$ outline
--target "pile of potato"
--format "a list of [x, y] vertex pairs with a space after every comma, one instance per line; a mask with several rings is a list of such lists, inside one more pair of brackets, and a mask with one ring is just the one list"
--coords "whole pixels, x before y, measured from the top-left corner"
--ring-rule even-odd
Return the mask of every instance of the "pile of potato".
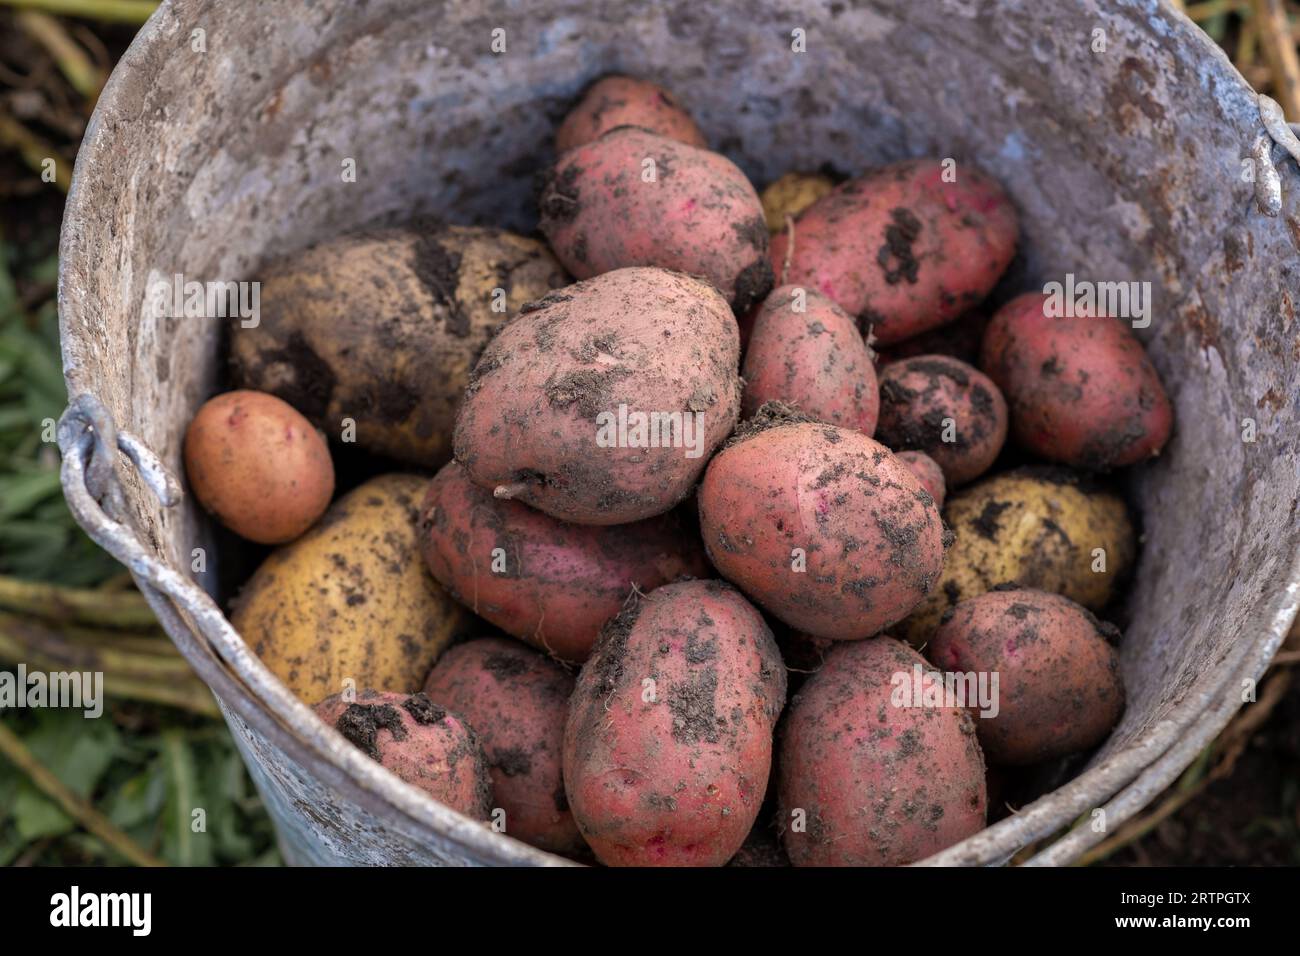
[[[1115, 628], [1099, 620], [1137, 558], [1134, 527], [1107, 474], [1157, 454], [1171, 435], [1172, 409], [1153, 366], [1122, 320], [1111, 317], [1046, 318], [1040, 293], [987, 304], [1017, 251], [1018, 214], [998, 184], [968, 165], [914, 158], [837, 183], [817, 173], [782, 176], [762, 197], [664, 89], [618, 75], [595, 82], [556, 132], [558, 159], [539, 194], [541, 241], [487, 228], [426, 224], [340, 236], [275, 264], [263, 275], [261, 325], [231, 333], [232, 390], [207, 402], [190, 425], [183, 452], [192, 491], [218, 520], [250, 541], [275, 546], [235, 600], [231, 619], [268, 668], [344, 737], [407, 782], [460, 811], [543, 849], [610, 865], [903, 864], [929, 856], [987, 825], [989, 764], [1003, 775], [1094, 749], [1125, 712]], [[945, 674], [996, 676], [996, 705], [945, 695]], [[371, 476], [333, 501], [337, 455], [364, 450]]]

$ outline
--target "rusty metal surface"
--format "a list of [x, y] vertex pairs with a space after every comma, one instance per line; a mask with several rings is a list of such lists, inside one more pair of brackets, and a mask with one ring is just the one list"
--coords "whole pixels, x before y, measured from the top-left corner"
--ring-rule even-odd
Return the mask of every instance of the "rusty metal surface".
[[[1260, 213], [1246, 169], [1263, 129], [1257, 99], [1220, 52], [1180, 15], [1154, 0], [887, 0], [809, 4], [796, 16], [775, 2], [521, 3], [321, 0], [284, 17], [278, 6], [171, 0], [150, 20], [112, 77], [85, 138], [67, 208], [61, 260], [60, 309], [69, 394], [94, 393], [116, 422], [178, 475], [183, 424], [219, 383], [219, 321], [141, 317], [149, 277], [249, 278], [260, 260], [361, 224], [419, 215], [532, 229], [532, 175], [549, 160], [549, 134], [572, 97], [593, 77], [613, 68], [658, 78], [688, 103], [712, 141], [762, 184], [788, 169], [829, 164], [848, 173], [898, 157], [931, 154], [979, 163], [1002, 181], [1021, 209], [1026, 241], [1003, 291], [1037, 287], [1068, 272], [1104, 281], [1151, 280], [1156, 314], [1143, 335], [1177, 409], [1176, 435], [1163, 457], [1134, 474], [1130, 492], [1142, 511], [1145, 542], [1120, 653], [1131, 703], [1122, 724], [1079, 776], [1018, 814], [939, 856], [935, 863], [994, 863], [1110, 800], [1110, 827], [1152, 798], [1237, 709], [1244, 681], [1263, 672], [1300, 603], [1300, 329], [1295, 319], [1300, 222], [1300, 175], [1282, 148], [1272, 150], [1282, 192], [1276, 218]], [[537, 862], [546, 856], [484, 831], [353, 759], [265, 672], [216, 610], [196, 621], [188, 572], [190, 549], [211, 544], [209, 528], [191, 501], [167, 509], [121, 459], [122, 525], [95, 529], [122, 545], [129, 528], [170, 589], [147, 592], [174, 639], [214, 688], [294, 859], [303, 862]], [[1081, 834], [1037, 862], [1066, 863], [1089, 839]], [[791, 29], [806, 30], [808, 53], [791, 53]], [[506, 30], [507, 52], [490, 52], [494, 28]], [[357, 160], [357, 183], [339, 176], [344, 158]], [[207, 53], [192, 52], [193, 29], [204, 29]], [[1241, 441], [1244, 418], [1256, 421], [1256, 442]], [[213, 561], [201, 585], [215, 591]]]

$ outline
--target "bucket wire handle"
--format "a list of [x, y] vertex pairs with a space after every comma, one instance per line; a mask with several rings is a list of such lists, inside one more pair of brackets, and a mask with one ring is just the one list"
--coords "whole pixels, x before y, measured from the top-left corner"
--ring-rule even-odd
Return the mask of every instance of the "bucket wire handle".
[[58, 445], [66, 457], [73, 448], [81, 452], [85, 446], [90, 446], [85, 466], [85, 486], [96, 500], [109, 506], [106, 510], [121, 515], [123, 502], [121, 488], [116, 472], [117, 463], [116, 452], [121, 451], [130, 459], [143, 479], [165, 507], [173, 507], [181, 501], [182, 493], [179, 483], [157, 456], [141, 441], [130, 433], [117, 429], [110, 414], [95, 397], [87, 393], [76, 397], [59, 421], [57, 428]]
[[1288, 124], [1281, 106], [1272, 98], [1264, 94], [1258, 94], [1259, 115], [1265, 129], [1259, 133], [1251, 147], [1254, 166], [1256, 203], [1262, 213], [1276, 218], [1282, 210], [1282, 187], [1277, 165], [1273, 161], [1274, 146], [1280, 146], [1300, 165], [1300, 139], [1296, 137], [1300, 124]]
[[99, 399], [86, 392], [75, 397], [59, 420], [56, 437], [62, 454], [61, 485], [72, 514], [92, 539], [132, 571], [144, 584], [176, 601], [181, 608], [199, 618], [216, 608], [203, 590], [168, 570], [148, 551], [130, 519], [119, 474], [120, 454], [128, 458], [141, 479], [165, 508], [175, 507], [183, 498], [181, 485], [159, 458], [139, 437], [117, 428], [112, 417]]
[[[554, 863], [538, 850], [519, 844], [502, 849], [500, 837], [478, 823], [445, 807], [382, 767], [320, 720], [277, 679], [247, 647], [207, 592], [150, 552], [130, 520], [118, 471], [122, 454], [134, 465], [143, 481], [167, 508], [182, 500], [181, 486], [160, 459], [138, 437], [116, 428], [110, 413], [94, 395], [80, 394], [70, 404], [58, 423], [58, 441], [63, 457], [60, 480], [72, 515], [92, 539], [131, 570], [146, 597], [160, 593], [168, 599], [155, 608], [184, 656], [223, 703], [262, 738], [311, 769], [326, 786], [336, 790], [358, 788], [351, 798], [374, 815], [392, 808], [437, 835], [449, 859], [462, 863], [477, 856], [509, 863]], [[198, 640], [206, 640], [229, 672], [198, 651]], [[242, 707], [240, 691], [261, 703]]]

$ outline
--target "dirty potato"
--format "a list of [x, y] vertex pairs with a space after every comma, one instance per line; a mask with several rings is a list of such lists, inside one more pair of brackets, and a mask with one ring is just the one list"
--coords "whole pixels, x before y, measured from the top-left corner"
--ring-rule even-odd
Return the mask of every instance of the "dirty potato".
[[355, 687], [395, 693], [415, 693], [445, 645], [469, 623], [469, 615], [431, 578], [421, 558], [417, 533], [418, 509], [426, 481], [416, 476], [393, 474], [372, 479], [338, 500], [312, 530], [298, 540], [272, 553], [253, 575], [236, 600], [231, 622], [263, 663], [309, 706], [345, 689], [344, 680], [353, 679]]
[[[780, 282], [812, 287], [833, 299], [882, 345], [892, 345], [951, 321], [987, 296], [1012, 260], [1019, 235], [1017, 210], [999, 185], [978, 170], [964, 163], [953, 177], [943, 160], [915, 159], [882, 167], [842, 184], [806, 209], [795, 221], [793, 250], [787, 230], [772, 237], [771, 258]], [[788, 272], [783, 266], [789, 250], [791, 262]]]
[[711, 454], [733, 430], [740, 412], [739, 339], [736, 321], [716, 289], [696, 278], [659, 268], [627, 268], [604, 273], [541, 299], [505, 326], [484, 351], [456, 421], [455, 456], [474, 483], [569, 523], [610, 525], [623, 524], [668, 512], [690, 494]]
[[983, 829], [987, 806], [984, 763], [970, 715], [958, 706], [930, 706], [897, 692], [926, 663], [915, 651], [887, 636], [868, 641], [835, 644], [819, 669], [794, 696], [781, 727], [778, 791], [783, 844], [794, 866], [893, 866], [916, 862]]
[[947, 488], [970, 482], [988, 469], [1000, 454], [1008, 431], [1007, 403], [996, 385], [979, 370], [953, 357], [935, 354], [904, 358], [887, 366], [880, 371], [880, 411], [877, 439], [895, 451], [923, 451], [941, 467]]
[[565, 118], [556, 132], [556, 153], [560, 153], [595, 140], [606, 132], [621, 126], [636, 126], [695, 147], [708, 148], [705, 137], [690, 115], [668, 91], [650, 81], [622, 75], [612, 74], [600, 78], [588, 87], [581, 99]]
[[999, 682], [997, 711], [979, 714], [980, 707], [971, 707], [982, 749], [992, 764], [1028, 765], [1088, 750], [1102, 742], [1124, 713], [1125, 697], [1118, 655], [1111, 643], [1120, 639], [1118, 630], [1067, 598], [1036, 589], [998, 588], [958, 604], [946, 614], [926, 653], [936, 666], [947, 672], [996, 674]]
[[574, 689], [565, 730], [563, 770], [570, 806], [582, 834], [601, 861], [610, 866], [720, 866], [739, 850], [757, 817], [766, 792], [771, 763], [773, 730], [785, 700], [786, 674], [777, 645], [761, 614], [731, 586], [715, 580], [667, 584], [630, 605], [607, 625]]
[[945, 534], [937, 505], [909, 468], [882, 445], [859, 432], [807, 420], [778, 403], [769, 403], [743, 425], [735, 437], [710, 463], [698, 493], [701, 532], [711, 561], [721, 574], [781, 621], [812, 636], [837, 640], [868, 638], [905, 617], [933, 588], [944, 562]]
[[955, 537], [936, 586], [900, 626], [900, 632], [916, 647], [930, 639], [945, 610], [1003, 583], [1013, 583], [1063, 595], [1094, 611], [1100, 611], [1116, 592], [1117, 582], [1126, 576], [1136, 558], [1137, 540], [1123, 500], [1100, 484], [1056, 467], [1032, 466], [986, 478], [951, 496], [943, 514]]
[[493, 332], [526, 303], [569, 281], [543, 244], [497, 229], [421, 224], [413, 227], [360, 232], [321, 243], [281, 260], [261, 272], [261, 318], [257, 328], [236, 328], [231, 335], [232, 375], [239, 386], [270, 392], [290, 403], [331, 437], [338, 439], [352, 420], [357, 447], [412, 464], [434, 469], [450, 458], [455, 412], [475, 362]]
[[767, 259], [769, 238], [759, 197], [742, 171], [724, 156], [634, 127], [621, 127], [562, 155], [546, 178], [540, 201], [541, 229], [559, 259], [571, 273], [582, 280], [625, 267], [652, 266], [679, 271], [705, 279], [717, 289], [739, 315], [770, 293], [773, 273]]
[[586, 526], [563, 522], [524, 504], [495, 497], [492, 492], [473, 484], [459, 463], [450, 462], [430, 482], [421, 506], [421, 548], [430, 573], [460, 602], [497, 627], [563, 661], [584, 662], [604, 623], [617, 614], [634, 590], [644, 593], [680, 577], [703, 577], [709, 570], [693, 515], [684, 507], [643, 521], [617, 526]]
[[462, 718], [430, 700], [425, 694], [381, 693], [366, 689], [357, 692], [355, 701], [334, 694], [314, 707], [318, 716], [353, 745], [401, 779], [454, 810], [478, 820], [487, 820], [492, 808], [492, 787], [485, 756], [476, 733]]
[[561, 754], [569, 699], [575, 681], [565, 668], [510, 638], [483, 638], [456, 644], [442, 657], [428, 677], [424, 693], [437, 704], [463, 716], [477, 732], [486, 755], [496, 803], [504, 812], [505, 833], [550, 852], [573, 853], [584, 846], [569, 808], [562, 781]]

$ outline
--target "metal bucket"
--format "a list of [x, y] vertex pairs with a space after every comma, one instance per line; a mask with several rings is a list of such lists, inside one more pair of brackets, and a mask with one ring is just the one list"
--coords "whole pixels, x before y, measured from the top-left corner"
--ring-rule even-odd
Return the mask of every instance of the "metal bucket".
[[[951, 156], [984, 166], [1010, 190], [1023, 214], [1025, 241], [1008, 292], [1065, 276], [1152, 282], [1155, 320], [1141, 333], [1177, 407], [1177, 435], [1164, 455], [1131, 478], [1146, 534], [1121, 653], [1130, 703], [1122, 724], [1073, 780], [929, 862], [995, 864], [1100, 807], [1111, 830], [1165, 787], [1230, 719], [1284, 637], [1300, 601], [1300, 326], [1296, 320], [1300, 200], [1295, 166], [1265, 133], [1258, 99], [1219, 51], [1185, 18], [1156, 0], [885, 0], [807, 4], [793, 16], [776, 0], [665, 0], [635, 4], [540, 0], [535, 3], [323, 0], [292, 6], [171, 0], [145, 26], [113, 75], [87, 132], [66, 211], [59, 294], [67, 384], [74, 401], [60, 428], [66, 495], [81, 524], [130, 568], [173, 639], [215, 693], [295, 863], [545, 864], [562, 862], [458, 815], [393, 778], [319, 722], [263, 668], [219, 610], [211, 524], [176, 488], [184, 423], [220, 385], [221, 321], [148, 318], [143, 305], [151, 275], [230, 280], [253, 277], [259, 261], [355, 226], [429, 213], [451, 220], [533, 228], [532, 175], [548, 161], [552, 129], [572, 97], [594, 76], [616, 69], [657, 78], [682, 97], [714, 142], [761, 184], [788, 170], [830, 164], [846, 172], [911, 155]], [[1083, 825], [1040, 852], [1034, 862], [1066, 863], [1105, 834]], [[190, 573], [193, 548], [208, 548], [207, 573]], [[356, 183], [340, 176], [346, 160], [356, 161]], [[808, 52], [791, 50], [800, 29]]]

